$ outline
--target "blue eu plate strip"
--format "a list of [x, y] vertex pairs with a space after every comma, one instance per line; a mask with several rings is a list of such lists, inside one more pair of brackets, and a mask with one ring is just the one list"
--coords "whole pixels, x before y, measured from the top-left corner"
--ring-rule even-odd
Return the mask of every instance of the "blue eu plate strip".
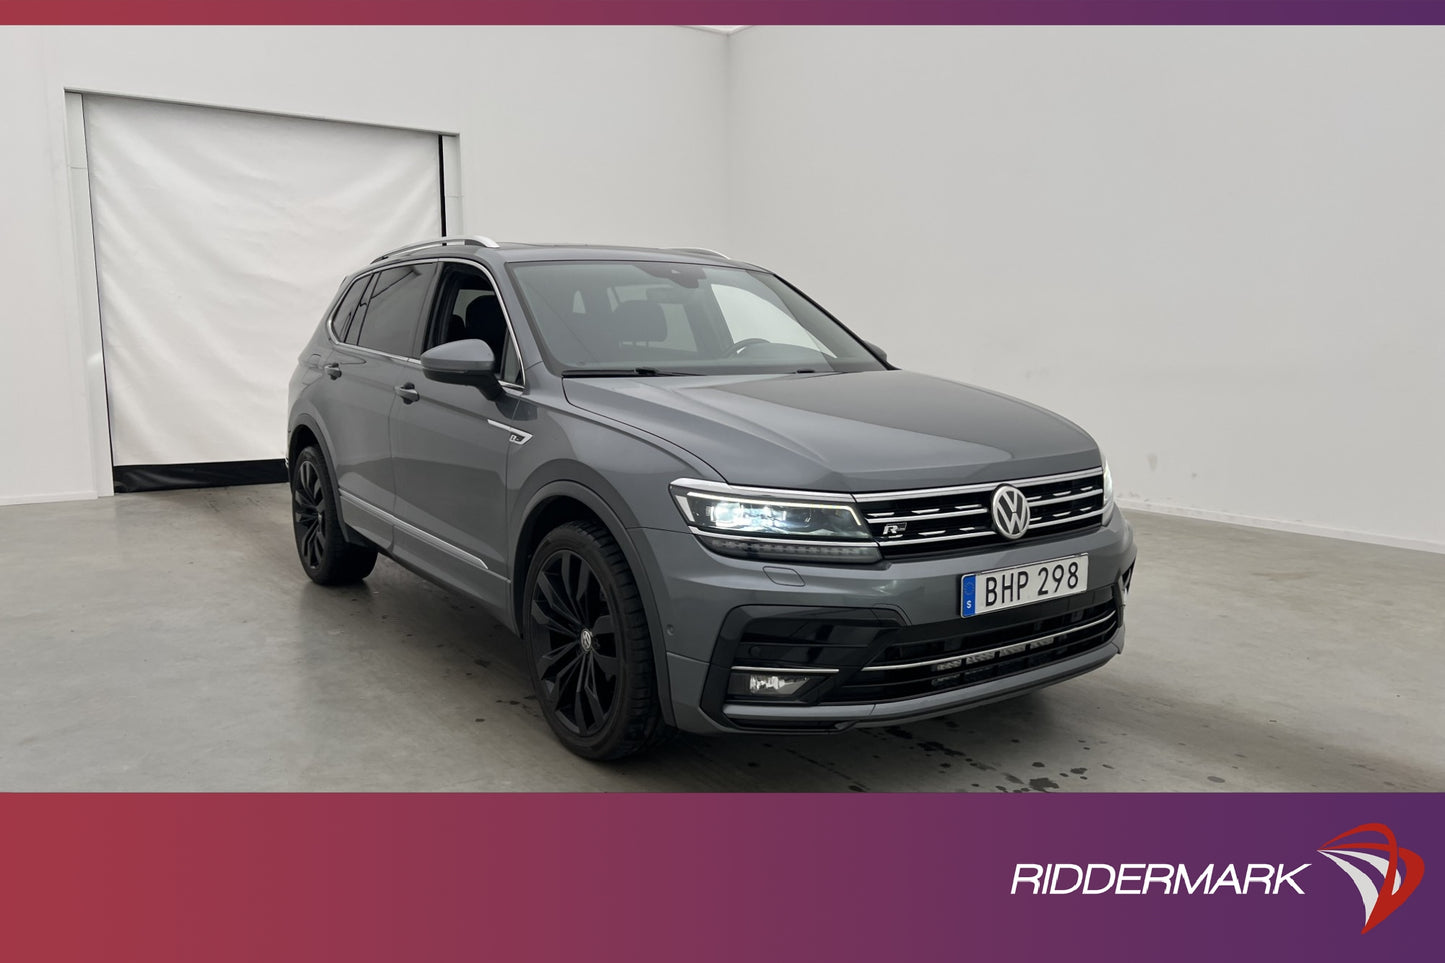
[[968, 617], [975, 614], [975, 575], [963, 576], [962, 607], [961, 613], [962, 617]]

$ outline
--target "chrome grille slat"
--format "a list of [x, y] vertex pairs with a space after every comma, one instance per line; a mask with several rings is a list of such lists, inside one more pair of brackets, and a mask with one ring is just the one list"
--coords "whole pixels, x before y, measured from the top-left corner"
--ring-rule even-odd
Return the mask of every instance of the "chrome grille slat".
[[1023, 491], [1033, 517], [1029, 529], [1019, 541], [1056, 535], [1074, 528], [1084, 529], [1096, 526], [1104, 512], [1102, 467], [1078, 472], [983, 484], [887, 493], [869, 493], [855, 496], [863, 505], [865, 522], [887, 557], [947, 553], [951, 548], [970, 551], [989, 544], [1016, 544], [993, 531], [989, 506], [994, 490], [1007, 483]]
[[1030, 530], [1039, 527], [1050, 527], [1070, 521], [1075, 521], [1089, 518], [1103, 514], [1103, 509], [1101, 508], [1096, 510], [1047, 521], [1031, 523]]
[[1122, 609], [1113, 587], [1106, 586], [1072, 596], [988, 614], [975, 619], [954, 620], [911, 628], [899, 627], [853, 675], [841, 674], [839, 685], [824, 696], [823, 704], [880, 703], [963, 688], [1068, 659], [1105, 645], [1122, 624]]
[[1088, 489], [1090, 490], [1067, 494], [1063, 494], [1048, 498], [1040, 497], [1034, 497], [1028, 499], [1031, 507], [1075, 500], [1099, 493], [1099, 489]]
[[1001, 484], [1011, 484], [1021, 488], [1075, 480], [1092, 476], [1102, 478], [1102, 467], [1057, 475], [1041, 476], [1019, 480], [1004, 480], [960, 486], [856, 494], [852, 497], [859, 502], [906, 500], [929, 497], [943, 497], [951, 495], [979, 492], [991, 492]]
[[991, 649], [955, 652], [938, 658], [911, 662], [874, 664], [863, 667], [861, 671], [866, 673], [916, 669], [934, 666], [957, 660], [966, 656], [992, 655], [1019, 645], [1025, 645], [1046, 640], [1056, 640], [1068, 635], [1096, 628], [1114, 621], [1115, 613], [1112, 611], [1088, 621], [1070, 625], [1027, 638], [1017, 639]]
[[925, 514], [879, 515], [868, 515], [866, 520], [870, 523], [885, 523], [903, 521], [933, 520], [947, 518], [985, 515], [989, 512], [987, 508], [981, 507], [949, 512], [938, 512]]

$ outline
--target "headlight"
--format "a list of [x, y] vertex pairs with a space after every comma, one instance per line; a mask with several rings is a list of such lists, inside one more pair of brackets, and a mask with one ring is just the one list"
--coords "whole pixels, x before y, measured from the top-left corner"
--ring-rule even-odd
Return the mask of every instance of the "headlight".
[[1112, 512], [1114, 500], [1114, 492], [1111, 472], [1107, 459], [1105, 459], [1102, 483], [1103, 489], [1103, 520], [1107, 522]]
[[851, 505], [764, 500], [673, 488], [686, 519], [696, 527], [729, 534], [743, 533], [818, 538], [839, 538], [866, 539], [870, 537]]
[[671, 492], [691, 530], [710, 550], [734, 557], [790, 561], [869, 562], [880, 560], [880, 552], [853, 504], [847, 502], [811, 501], [803, 498], [769, 497], [751, 492], [733, 492], [718, 484], [696, 488], [685, 481], [672, 484]]

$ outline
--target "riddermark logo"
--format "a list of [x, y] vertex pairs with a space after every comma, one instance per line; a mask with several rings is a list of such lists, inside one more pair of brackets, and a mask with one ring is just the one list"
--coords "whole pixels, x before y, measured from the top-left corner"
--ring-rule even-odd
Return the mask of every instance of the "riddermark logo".
[[[1368, 932], [1401, 906], [1420, 883], [1424, 869], [1423, 859], [1416, 853], [1399, 847], [1392, 831], [1384, 824], [1372, 823], [1358, 826], [1326, 842], [1318, 851], [1339, 866], [1357, 887], [1364, 907], [1365, 923], [1361, 933]], [[1384, 837], [1385, 842], [1340, 842], [1364, 834], [1377, 834]], [[1381, 874], [1381, 882], [1377, 885], [1357, 862]]]
[[[1306, 863], [1288, 869], [1283, 864], [1209, 864], [1204, 866], [1170, 863], [1073, 864], [1069, 863], [1029, 864], [1016, 864], [1010, 894], [1053, 895], [1146, 895], [1152, 893], [1175, 896], [1214, 895], [1224, 891], [1240, 895], [1306, 895], [1299, 878], [1312, 864]], [[1403, 904], [1423, 879], [1424, 861], [1417, 853], [1398, 847], [1393, 831], [1381, 823], [1360, 825], [1326, 842], [1318, 852], [1337, 864], [1357, 887], [1366, 911], [1363, 933], [1372, 929]], [[1378, 834], [1384, 841], [1346, 841], [1366, 834]], [[1377, 885], [1362, 866], [1381, 874], [1381, 884]]]

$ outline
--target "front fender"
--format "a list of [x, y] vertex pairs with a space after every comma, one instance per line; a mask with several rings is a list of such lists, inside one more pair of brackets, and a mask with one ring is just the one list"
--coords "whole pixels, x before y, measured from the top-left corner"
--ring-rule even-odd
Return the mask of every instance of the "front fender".
[[[569, 477], [560, 477], [542, 484], [528, 497], [523, 511], [516, 513], [519, 522], [512, 541], [512, 552], [514, 577], [509, 615], [513, 631], [520, 636], [522, 630], [521, 609], [529, 559], [523, 550], [534, 538], [533, 524], [546, 504], [558, 498], [569, 498], [581, 503], [600, 519], [620, 548], [637, 584], [647, 620], [660, 701], [664, 718], [669, 725], [675, 724], [670, 697], [670, 684], [662, 623], [656, 606], [653, 585], [630, 530], [636, 529], [635, 518], [626, 503], [595, 473], [575, 465], [565, 470]], [[603, 488], [612, 492], [611, 502], [596, 490], [572, 478], [580, 472], [587, 472]]]

